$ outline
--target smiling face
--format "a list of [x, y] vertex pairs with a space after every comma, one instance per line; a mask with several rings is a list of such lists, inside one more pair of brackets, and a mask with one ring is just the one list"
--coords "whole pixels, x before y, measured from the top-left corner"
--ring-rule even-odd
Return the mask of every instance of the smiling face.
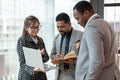
[[80, 14], [76, 9], [73, 11], [73, 15], [74, 17], [77, 21], [77, 23], [84, 27], [85, 27], [86, 24], [88, 20], [87, 16], [87, 12], [86, 11], [82, 14]]
[[39, 31], [40, 27], [38, 22], [36, 22], [32, 25], [31, 23], [30, 27], [26, 27], [26, 30], [30, 36], [35, 37], [36, 37], [36, 36]]
[[56, 23], [57, 27], [57, 29], [61, 35], [64, 35], [70, 31], [71, 27], [71, 23], [65, 23], [62, 19], [61, 21], [57, 21]]

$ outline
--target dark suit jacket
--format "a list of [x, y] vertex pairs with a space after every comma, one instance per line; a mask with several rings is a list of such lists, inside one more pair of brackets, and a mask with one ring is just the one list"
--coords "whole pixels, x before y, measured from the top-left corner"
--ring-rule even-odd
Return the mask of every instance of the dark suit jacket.
[[42, 39], [43, 38], [37, 37], [38, 41], [37, 45], [36, 42], [35, 44], [32, 38], [31, 39], [30, 35], [25, 35], [27, 36], [23, 36], [18, 39], [17, 46], [17, 51], [19, 59], [20, 65], [19, 73], [18, 80], [47, 80], [46, 74], [41, 72], [36, 73], [33, 71], [34, 67], [27, 65], [26, 64], [25, 58], [24, 55], [23, 48], [21, 47], [24, 47], [22, 46], [31, 48], [36, 49], [40, 49], [44, 48], [46, 53], [43, 57], [42, 55], [43, 61], [43, 62], [47, 62], [49, 59], [49, 57], [46, 51], [44, 43]]

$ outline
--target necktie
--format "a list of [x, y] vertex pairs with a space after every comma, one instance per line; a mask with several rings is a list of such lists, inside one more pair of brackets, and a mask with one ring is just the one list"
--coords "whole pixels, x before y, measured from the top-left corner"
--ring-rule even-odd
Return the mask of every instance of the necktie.
[[[65, 51], [65, 55], [68, 53], [69, 49], [69, 45], [70, 37], [72, 36], [68, 35], [66, 37], [66, 42]], [[69, 71], [69, 64], [65, 63], [64, 64], [64, 69], [65, 71]]]
[[[69, 41], [70, 38], [64, 35], [62, 35], [61, 38], [60, 51], [60, 53], [64, 53], [65, 56], [68, 52], [69, 48], [69, 43], [70, 39]], [[64, 64], [64, 69], [65, 71], [69, 70], [69, 64], [65, 63]], [[64, 43], [64, 41], [65, 41], [65, 42]], [[64, 46], [65, 46], [65, 47], [64, 48]], [[62, 52], [63, 51], [65, 52]]]
[[[66, 35], [62, 35], [62, 37], [61, 37], [60, 54], [61, 52], [64, 53], [64, 57], [68, 52], [69, 51], [69, 42], [70, 42], [71, 34], [72, 33], [72, 30], [67, 34]], [[69, 71], [69, 64], [66, 63], [64, 63], [64, 70], [68, 72]], [[63, 43], [64, 43], [64, 44]], [[64, 46], [63, 46], [64, 45]], [[63, 52], [62, 51], [63, 51]]]
[[60, 50], [60, 54], [62, 50], [62, 48], [63, 44], [62, 46], [63, 42], [63, 41], [65, 37], [66, 36], [62, 35], [61, 39]]

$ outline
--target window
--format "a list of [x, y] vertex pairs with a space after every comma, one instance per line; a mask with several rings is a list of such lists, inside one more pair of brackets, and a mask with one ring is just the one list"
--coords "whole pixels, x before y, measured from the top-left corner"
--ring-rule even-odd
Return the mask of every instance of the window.
[[104, 13], [104, 19], [110, 22], [110, 23], [114, 29], [116, 33], [116, 39], [117, 49], [117, 53], [120, 48], [120, 0], [105, 0], [105, 4]]
[[2, 78], [6, 80], [9, 80], [10, 78], [14, 78], [14, 80], [17, 80], [17, 74], [19, 66], [18, 58], [16, 50], [16, 46], [18, 38], [21, 36], [23, 28], [23, 24], [25, 17], [30, 16], [28, 15], [33, 15], [39, 18], [40, 22], [42, 25], [42, 27], [39, 34], [43, 39], [45, 43], [48, 53], [50, 53], [50, 51], [53, 39], [54, 34], [53, 30], [54, 22], [53, 18], [54, 14], [53, 15], [54, 9], [54, 0], [11, 0], [0, 0], [0, 79]]

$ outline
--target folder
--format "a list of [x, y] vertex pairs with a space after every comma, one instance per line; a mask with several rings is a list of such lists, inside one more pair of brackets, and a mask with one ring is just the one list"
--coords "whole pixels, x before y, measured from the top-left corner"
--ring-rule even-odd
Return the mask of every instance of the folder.
[[36, 68], [40, 68], [39, 69], [44, 71], [44, 67], [41, 54], [40, 51], [41, 50], [32, 49], [34, 48], [23, 47], [24, 54], [27, 66], [28, 65]]
[[24, 55], [25, 56], [26, 64], [33, 67], [38, 68], [43, 71], [48, 71], [54, 69], [59, 69], [59, 67], [54, 66], [46, 64], [43, 63], [42, 57], [40, 51], [41, 50], [32, 49], [34, 48], [23, 47]]

